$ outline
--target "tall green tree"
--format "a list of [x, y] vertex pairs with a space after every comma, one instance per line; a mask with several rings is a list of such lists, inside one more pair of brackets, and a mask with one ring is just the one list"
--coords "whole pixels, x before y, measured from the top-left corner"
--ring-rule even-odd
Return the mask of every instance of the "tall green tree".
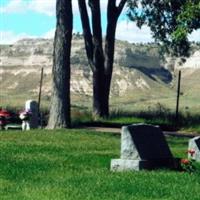
[[[187, 38], [188, 34], [192, 33], [195, 29], [196, 30], [200, 28], [200, 0], [187, 0], [185, 4], [182, 6], [182, 10], [180, 14], [178, 15], [177, 20], [177, 26], [171, 36], [173, 40], [177, 41], [181, 41]], [[200, 40], [200, 36], [199, 34], [199, 38]]]
[[140, 27], [145, 24], [150, 27], [153, 36], [157, 42], [161, 44], [165, 51], [172, 54], [176, 56], [189, 56], [189, 50], [190, 44], [188, 40], [188, 34], [197, 29], [200, 28], [200, 0], [140, 0], [142, 1], [136, 0], [128, 0], [128, 5], [129, 9], [128, 14], [130, 20], [136, 21], [137, 25]]
[[103, 43], [101, 21], [101, 17], [100, 0], [89, 0], [88, 2], [91, 12], [91, 27], [87, 8], [85, 0], [78, 0], [79, 7], [81, 18], [85, 43], [86, 52], [88, 59], [89, 64], [93, 73], [93, 113], [95, 117], [109, 117], [109, 98], [110, 88], [112, 76], [114, 55], [115, 43], [115, 37], [116, 27], [118, 19], [127, 0], [121, 0], [117, 6], [116, 0], [108, 0], [107, 11], [107, 24], [105, 40], [105, 45], [103, 49]]
[[73, 22], [72, 7], [71, 0], [57, 0], [56, 5], [56, 16], [57, 20], [55, 36], [54, 41], [53, 66], [52, 75], [52, 93], [50, 111], [50, 115], [48, 123], [48, 129], [61, 128], [65, 128], [70, 127], [71, 120], [70, 119], [70, 62], [71, 44], [72, 36]]

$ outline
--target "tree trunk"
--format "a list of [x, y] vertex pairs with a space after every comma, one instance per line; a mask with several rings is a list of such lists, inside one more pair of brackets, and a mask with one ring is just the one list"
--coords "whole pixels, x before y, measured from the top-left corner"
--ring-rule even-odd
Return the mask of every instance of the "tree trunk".
[[88, 60], [88, 62], [93, 72], [94, 69], [93, 56], [93, 50], [94, 50], [92, 38], [92, 34], [91, 32], [89, 19], [86, 6], [85, 0], [78, 0], [78, 2], [80, 14], [83, 30], [84, 39], [86, 52]]
[[[107, 15], [107, 21], [108, 21], [106, 37], [105, 42], [105, 52], [103, 51], [102, 44], [102, 40], [101, 17], [99, 0], [89, 0], [89, 5], [91, 9], [92, 28], [93, 32], [93, 39], [92, 37], [91, 33], [87, 11], [85, 4], [85, 0], [79, 0], [79, 7], [80, 11], [84, 37], [86, 46], [86, 51], [89, 62], [93, 72], [93, 114], [95, 118], [102, 117], [109, 117], [109, 98], [110, 88], [112, 76], [113, 67], [114, 51], [115, 39], [115, 35], [117, 20], [127, 0], [121, 0], [118, 6], [116, 6], [116, 0], [108, 0]], [[90, 42], [92, 38], [92, 45]]]
[[108, 0], [107, 13], [107, 27], [105, 41], [104, 57], [105, 57], [104, 63], [104, 67], [102, 79], [102, 84], [103, 92], [100, 94], [102, 95], [101, 104], [102, 106], [100, 114], [101, 117], [108, 117], [109, 115], [109, 99], [111, 82], [112, 78], [113, 66], [114, 59], [115, 39], [115, 35], [116, 31], [117, 21], [126, 2], [126, 0], [122, 0], [120, 1], [118, 6], [116, 6], [116, 0]]
[[61, 128], [65, 128], [70, 127], [71, 122], [70, 113], [70, 63], [71, 43], [72, 37], [73, 21], [71, 0], [57, 0], [56, 9], [57, 23], [56, 27], [56, 31], [54, 41], [54, 49], [52, 77], [53, 78], [52, 85], [52, 93], [50, 111], [50, 115], [48, 125], [48, 129]]
[[95, 118], [104, 117], [108, 117], [108, 102], [106, 98], [105, 97], [105, 62], [104, 53], [102, 45], [103, 44], [102, 39], [101, 17], [100, 6], [100, 1], [98, 0], [89, 0], [89, 5], [91, 9], [92, 19], [93, 39], [93, 49], [94, 47], [93, 56], [94, 69], [93, 74], [93, 115]]
[[102, 102], [103, 90], [103, 83], [102, 85], [103, 73], [99, 70], [95, 70], [93, 73], [93, 116], [96, 120], [98, 117], [102, 117], [104, 114]]
[[115, 1], [111, 0], [108, 2], [107, 17], [107, 27], [105, 41], [105, 47], [104, 51], [105, 59], [105, 63], [104, 82], [104, 95], [103, 93], [104, 100], [103, 98], [104, 105], [106, 112], [106, 116], [109, 116], [109, 99], [111, 83], [113, 68], [114, 57], [115, 41], [116, 25], [117, 27], [118, 12]]

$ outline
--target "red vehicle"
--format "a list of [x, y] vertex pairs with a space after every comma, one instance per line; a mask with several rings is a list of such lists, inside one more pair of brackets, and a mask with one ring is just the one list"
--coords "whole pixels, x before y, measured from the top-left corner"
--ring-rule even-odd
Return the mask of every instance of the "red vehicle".
[[4, 129], [7, 123], [8, 124], [9, 123], [12, 116], [12, 114], [8, 111], [4, 109], [0, 109], [0, 129]]

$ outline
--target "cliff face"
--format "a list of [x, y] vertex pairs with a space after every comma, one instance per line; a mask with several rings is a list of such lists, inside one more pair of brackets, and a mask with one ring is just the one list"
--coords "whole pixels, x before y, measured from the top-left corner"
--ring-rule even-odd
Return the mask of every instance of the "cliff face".
[[[199, 73], [200, 65], [200, 51], [197, 51], [181, 65], [178, 59], [166, 59], [168, 62], [162, 62], [159, 56], [157, 46], [153, 44], [145, 45], [136, 45], [120, 41], [116, 41], [115, 58], [111, 92], [111, 97], [126, 97], [126, 95], [130, 95], [130, 91], [135, 94], [143, 93], [144, 94], [153, 93], [157, 87], [167, 88], [171, 85], [173, 85], [174, 79], [173, 75], [175, 71], [180, 69], [185, 71], [183, 76]], [[26, 92], [29, 95], [36, 95], [38, 92], [41, 68], [44, 67], [44, 75], [43, 94], [49, 97], [51, 93], [51, 77], [53, 46], [53, 41], [48, 39], [23, 39], [12, 45], [0, 45], [0, 76], [1, 92], [4, 96], [9, 95], [24, 93]], [[92, 75], [88, 65], [87, 59], [85, 54], [84, 43], [82, 37], [75, 36], [72, 44], [71, 65], [71, 89], [72, 95], [77, 95], [92, 96]]]
[[[1, 45], [1, 57], [0, 61], [1, 67], [1, 81], [3, 81], [4, 77], [7, 77], [6, 83], [9, 78], [16, 80], [11, 85], [7, 86], [3, 83], [6, 90], [10, 88], [15, 89], [20, 86], [20, 82], [19, 77], [23, 78], [32, 75], [34, 80], [39, 75], [41, 67], [44, 67], [45, 76], [47, 76], [46, 91], [50, 93], [50, 80], [52, 64], [53, 44], [53, 40], [39, 39], [23, 39], [12, 45]], [[121, 42], [117, 42], [116, 49], [113, 78], [114, 82], [111, 90], [113, 94], [121, 95], [131, 87], [146, 88], [150, 87], [146, 80], [143, 80], [141, 72], [136, 67], [146, 68], [150, 70], [156, 69], [162, 71], [162, 68], [156, 51], [154, 51], [154, 56], [143, 51], [138, 51], [138, 49], [130, 44]], [[90, 96], [92, 91], [91, 86], [91, 72], [89, 68], [85, 54], [84, 44], [82, 38], [76, 38], [73, 40], [71, 62], [72, 66], [71, 68], [72, 74], [71, 89], [73, 93], [82, 93]]]

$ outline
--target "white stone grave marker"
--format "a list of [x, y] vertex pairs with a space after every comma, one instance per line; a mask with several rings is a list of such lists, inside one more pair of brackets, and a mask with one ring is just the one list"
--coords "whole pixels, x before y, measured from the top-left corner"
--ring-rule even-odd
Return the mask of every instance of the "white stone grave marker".
[[38, 128], [38, 119], [39, 121], [38, 116], [38, 104], [37, 102], [32, 100], [28, 100], [27, 102], [26, 100], [25, 107], [25, 111], [29, 111], [31, 112], [30, 123], [29, 121], [30, 125], [30, 129]]

